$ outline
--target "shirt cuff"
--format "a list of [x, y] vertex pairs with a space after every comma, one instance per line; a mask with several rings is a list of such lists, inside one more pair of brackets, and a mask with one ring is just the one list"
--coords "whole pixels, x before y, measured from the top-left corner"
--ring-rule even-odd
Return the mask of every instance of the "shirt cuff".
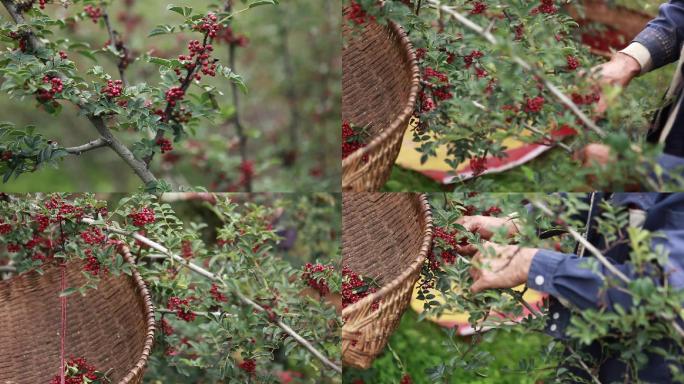
[[632, 42], [629, 46], [619, 52], [627, 55], [633, 58], [640, 64], [641, 70], [640, 74], [644, 74], [648, 72], [653, 69], [653, 63], [650, 52], [645, 46], [640, 43], [636, 42]]
[[566, 255], [562, 253], [541, 249], [539, 249], [532, 260], [528, 275], [527, 286], [531, 289], [547, 293], [554, 296], [558, 296], [558, 293], [553, 285], [553, 278], [560, 263], [565, 259]]

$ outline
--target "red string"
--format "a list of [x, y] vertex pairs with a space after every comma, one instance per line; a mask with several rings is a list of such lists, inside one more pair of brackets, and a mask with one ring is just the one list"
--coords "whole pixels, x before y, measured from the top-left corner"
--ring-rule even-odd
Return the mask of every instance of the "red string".
[[[66, 296], [60, 296], [61, 312], [61, 321], [60, 344], [60, 355], [61, 363], [60, 380], [60, 384], [65, 384], [65, 346], [66, 324], [67, 319]], [[61, 293], [66, 289], [66, 263], [62, 263], [61, 268]]]

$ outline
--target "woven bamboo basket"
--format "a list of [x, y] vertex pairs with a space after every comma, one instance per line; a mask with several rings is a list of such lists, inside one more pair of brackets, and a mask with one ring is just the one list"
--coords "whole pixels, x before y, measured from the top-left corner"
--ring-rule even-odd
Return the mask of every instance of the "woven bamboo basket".
[[[86, 296], [74, 294], [67, 297], [67, 328], [65, 344], [66, 358], [82, 356], [104, 373], [111, 368], [108, 376], [113, 383], [129, 384], [141, 383], [147, 360], [152, 348], [155, 326], [153, 305], [147, 289], [140, 275], [135, 270], [132, 276], [125, 275], [104, 277], [96, 290], [89, 290]], [[46, 383], [60, 372], [60, 347], [61, 309], [59, 296], [61, 280], [61, 266], [50, 266], [41, 275], [35, 272], [27, 272], [6, 281], [0, 281], [0, 347], [2, 354], [0, 361], [0, 383], [25, 384]], [[66, 268], [67, 286], [74, 287], [82, 285], [86, 280], [82, 273], [83, 262], [69, 262]], [[121, 252], [127, 261], [133, 263], [133, 258], [125, 247]]]
[[[381, 288], [376, 292], [343, 309], [342, 315], [344, 322], [342, 337], [343, 365], [367, 370], [377, 355], [381, 353], [409, 303], [414, 285], [419, 277], [421, 268], [431, 246], [432, 238], [432, 220], [430, 208], [425, 195], [410, 193], [345, 193], [343, 197], [343, 264], [362, 276], [376, 279]], [[371, 308], [374, 302], [380, 303], [376, 311]]]
[[401, 147], [402, 138], [412, 116], [418, 93], [420, 77], [414, 51], [404, 31], [397, 25], [391, 22], [386, 27], [373, 22], [369, 22], [363, 27], [353, 28], [345, 24], [342, 29], [345, 42], [343, 49], [342, 108], [342, 121], [370, 128], [371, 137], [366, 147], [356, 151], [342, 161], [343, 175], [342, 185], [344, 191], [378, 191], [388, 179]]
[[[613, 4], [609, 4], [604, 0], [585, 0], [581, 2], [583, 9], [582, 15], [575, 6], [567, 6], [568, 13], [582, 24], [591, 23], [595, 23], [609, 27], [619, 32], [625, 37], [624, 46], [626, 47], [636, 35], [642, 31], [653, 17], [645, 13], [622, 6]], [[591, 48], [591, 53], [608, 58], [612, 56], [612, 52], [600, 49]]]

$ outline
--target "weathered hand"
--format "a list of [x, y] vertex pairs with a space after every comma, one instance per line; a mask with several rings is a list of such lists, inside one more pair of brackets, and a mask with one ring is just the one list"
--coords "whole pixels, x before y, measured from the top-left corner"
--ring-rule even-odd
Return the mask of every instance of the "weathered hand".
[[501, 288], [512, 288], [524, 283], [527, 281], [529, 271], [532, 260], [538, 249], [519, 247], [515, 245], [501, 245], [489, 242], [485, 242], [481, 244], [485, 252], [477, 252], [472, 260], [473, 264], [470, 273], [474, 280], [474, 284], [471, 287], [471, 292], [476, 293], [486, 289]]
[[[627, 87], [631, 80], [641, 72], [641, 67], [638, 61], [632, 57], [626, 54], [617, 52], [610, 61], [595, 67], [591, 70], [592, 75], [596, 76], [598, 85], [618, 85], [622, 87]], [[599, 115], [603, 114], [607, 109], [607, 105], [603, 93], [597, 105], [596, 111]]]
[[[512, 237], [518, 233], [518, 224], [516, 219], [505, 217], [496, 217], [475, 215], [477, 216], [462, 216], [456, 223], [465, 227], [469, 232], [478, 233], [482, 239], [488, 240], [502, 227], [506, 228], [508, 237]], [[458, 246], [456, 250], [459, 254], [468, 255], [472, 255], [477, 252], [477, 248], [473, 245], [469, 245], [463, 246]]]
[[614, 161], [614, 158], [610, 151], [610, 147], [604, 144], [599, 144], [593, 143], [587, 145], [575, 153], [575, 159], [581, 162], [582, 166], [586, 167], [595, 164], [601, 165], [605, 165]]

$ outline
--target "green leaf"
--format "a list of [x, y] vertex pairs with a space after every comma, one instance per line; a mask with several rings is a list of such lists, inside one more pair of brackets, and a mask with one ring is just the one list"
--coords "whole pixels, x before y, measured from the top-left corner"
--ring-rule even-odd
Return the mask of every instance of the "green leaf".
[[185, 17], [191, 16], [192, 12], [192, 8], [191, 7], [181, 6], [175, 6], [171, 4], [169, 4], [166, 9], [177, 13]]

